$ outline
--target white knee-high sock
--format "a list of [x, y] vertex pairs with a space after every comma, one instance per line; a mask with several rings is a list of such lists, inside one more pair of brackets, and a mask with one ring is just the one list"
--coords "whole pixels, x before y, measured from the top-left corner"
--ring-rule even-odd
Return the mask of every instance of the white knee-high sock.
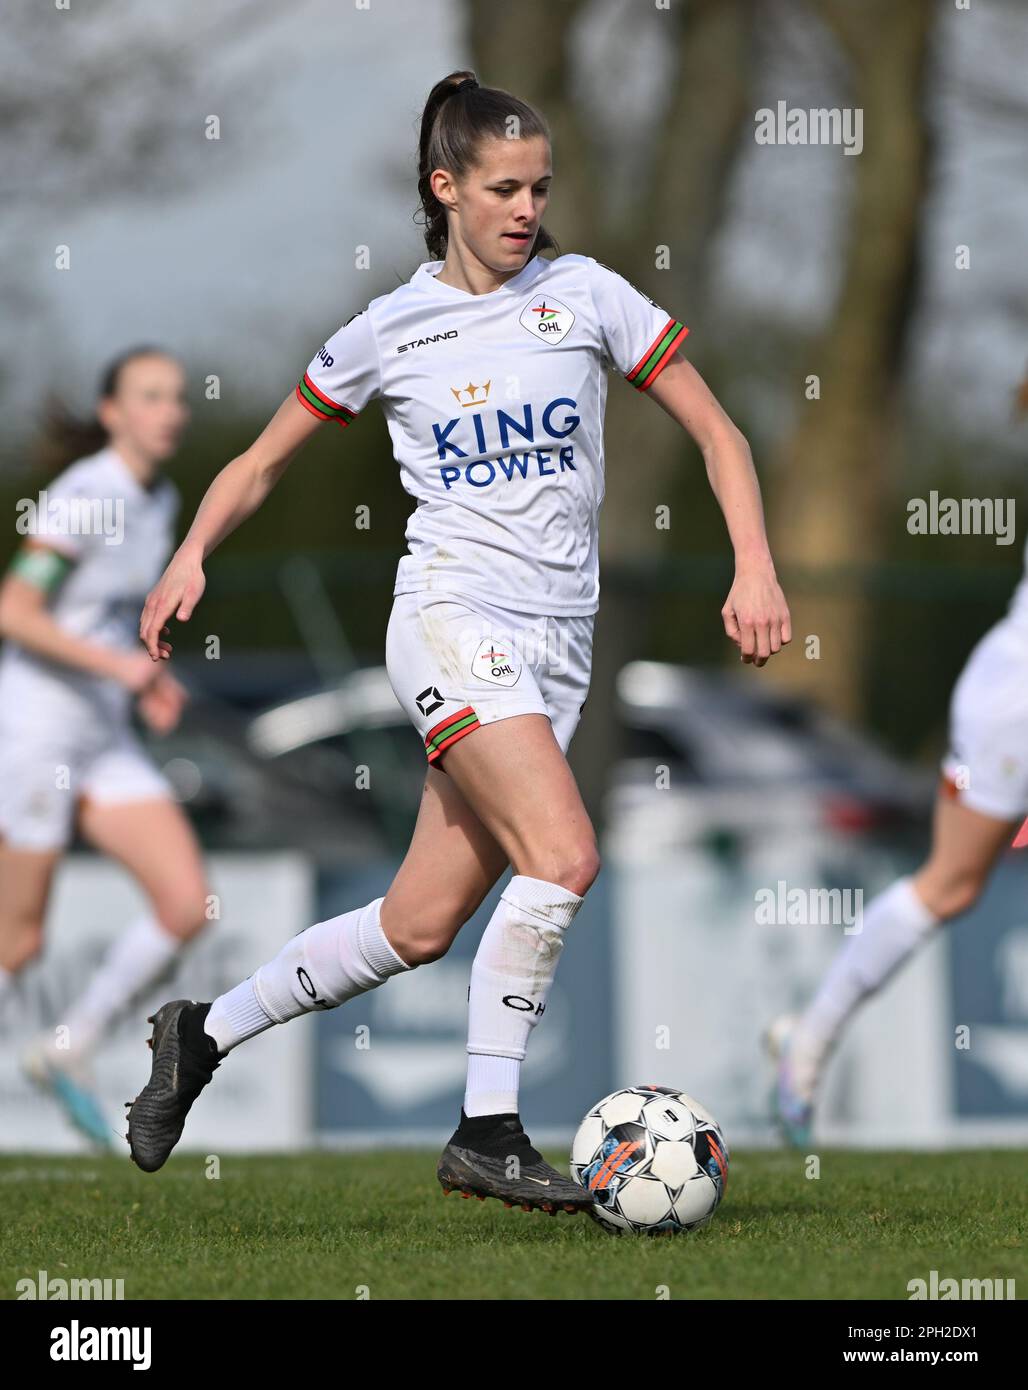
[[464, 1108], [467, 1117], [517, 1112], [519, 1072], [530, 1032], [544, 1012], [566, 932], [584, 899], [559, 885], [521, 875], [513, 876], [485, 930], [473, 962], [469, 994], [468, 1077]]
[[223, 1053], [273, 1025], [319, 1009], [332, 1008], [385, 982], [388, 978], [411, 968], [393, 949], [384, 934], [380, 920], [381, 897], [366, 906], [316, 924], [290, 939], [275, 958], [258, 969], [252, 977], [215, 999], [203, 1026]]
[[908, 876], [895, 882], [872, 900], [864, 912], [862, 930], [850, 936], [832, 963], [810, 1004], [800, 1017], [790, 1050], [795, 1085], [801, 1093], [811, 1093], [822, 1065], [836, 1043], [847, 1021], [863, 999], [878, 990], [941, 922], [922, 901]]
[[168, 931], [152, 916], [144, 915], [136, 919], [115, 939], [79, 997], [64, 1012], [61, 1022], [68, 1030], [68, 1043], [70, 1051], [90, 1050], [115, 1017], [129, 1007], [136, 996], [157, 982], [168, 970], [188, 943]]

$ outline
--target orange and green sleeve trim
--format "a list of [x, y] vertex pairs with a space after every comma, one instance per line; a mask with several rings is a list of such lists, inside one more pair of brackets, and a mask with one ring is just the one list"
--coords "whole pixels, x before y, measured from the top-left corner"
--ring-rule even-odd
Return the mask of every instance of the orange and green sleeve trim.
[[425, 738], [425, 744], [429, 764], [434, 763], [446, 748], [480, 726], [477, 715], [472, 706], [467, 706], [446, 718], [429, 730]]
[[308, 410], [322, 420], [334, 420], [344, 427], [357, 417], [358, 412], [335, 402], [316, 386], [306, 372], [296, 389], [297, 398]]
[[689, 329], [679, 321], [669, 319], [635, 367], [626, 376], [626, 380], [635, 386], [640, 391], [647, 389], [657, 377], [678, 346], [689, 333]]

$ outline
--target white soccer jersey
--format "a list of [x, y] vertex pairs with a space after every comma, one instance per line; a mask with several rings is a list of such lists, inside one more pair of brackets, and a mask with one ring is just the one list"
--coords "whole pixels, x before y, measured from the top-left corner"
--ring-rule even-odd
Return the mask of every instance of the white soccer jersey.
[[375, 397], [381, 398], [404, 488], [418, 502], [405, 530], [409, 553], [399, 562], [393, 594], [429, 589], [476, 596], [518, 611], [567, 616], [592, 615], [598, 608], [598, 515], [604, 492], [603, 427], [608, 371], [616, 368], [640, 391], [648, 389], [689, 330], [611, 269], [585, 255], [568, 254], [551, 261], [537, 256], [496, 291], [476, 296], [437, 280], [442, 261], [423, 263], [410, 280], [348, 320], [314, 357], [296, 393], [312, 413], [345, 426]]
[[1014, 593], [1008, 609], [1008, 618], [1024, 632], [1028, 634], [1028, 542], [1026, 542], [1024, 558], [1025, 568], [1024, 574]]
[[[141, 484], [114, 449], [106, 448], [69, 466], [33, 500], [33, 512], [23, 511], [17, 529], [75, 560], [50, 605], [51, 616], [66, 631], [106, 646], [142, 651], [138, 636], [140, 614], [147, 594], [160, 576], [172, 548], [179, 493], [170, 479], [160, 478], [150, 490]], [[132, 695], [117, 683], [37, 656], [7, 639], [0, 650], [0, 724], [6, 727], [100, 715], [127, 717]]]

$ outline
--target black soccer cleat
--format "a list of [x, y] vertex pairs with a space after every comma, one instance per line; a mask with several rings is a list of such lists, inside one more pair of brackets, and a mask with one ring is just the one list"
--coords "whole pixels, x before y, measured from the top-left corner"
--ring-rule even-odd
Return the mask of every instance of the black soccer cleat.
[[560, 1209], [572, 1213], [593, 1208], [593, 1197], [570, 1178], [564, 1176], [546, 1162], [532, 1144], [516, 1113], [468, 1118], [462, 1107], [460, 1124], [443, 1151], [437, 1169], [437, 1176], [445, 1195], [457, 1189], [466, 1197], [499, 1198], [509, 1209], [519, 1204], [524, 1211], [540, 1209], [554, 1216]]
[[146, 1172], [156, 1171], [164, 1164], [180, 1138], [189, 1109], [226, 1054], [219, 1054], [215, 1043], [202, 1029], [211, 1004], [177, 999], [163, 1005], [147, 1021], [154, 1024], [152, 1037], [147, 1041], [153, 1052], [151, 1077], [134, 1101], [128, 1103], [128, 1141], [132, 1160]]

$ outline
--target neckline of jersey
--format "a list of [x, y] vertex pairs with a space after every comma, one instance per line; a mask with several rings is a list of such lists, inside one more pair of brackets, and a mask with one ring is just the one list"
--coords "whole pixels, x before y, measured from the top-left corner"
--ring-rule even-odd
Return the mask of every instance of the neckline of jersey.
[[108, 445], [103, 451], [109, 461], [113, 463], [117, 470], [134, 488], [137, 494], [145, 498], [152, 498], [163, 481], [163, 474], [158, 470], [150, 486], [144, 484], [112, 445]]
[[479, 296], [437, 280], [436, 273], [444, 266], [444, 261], [434, 261], [423, 263], [412, 278], [412, 282], [415, 286], [432, 295], [470, 304], [493, 300], [516, 292], [532, 279], [545, 262], [536, 253], [520, 271], [494, 290]]

